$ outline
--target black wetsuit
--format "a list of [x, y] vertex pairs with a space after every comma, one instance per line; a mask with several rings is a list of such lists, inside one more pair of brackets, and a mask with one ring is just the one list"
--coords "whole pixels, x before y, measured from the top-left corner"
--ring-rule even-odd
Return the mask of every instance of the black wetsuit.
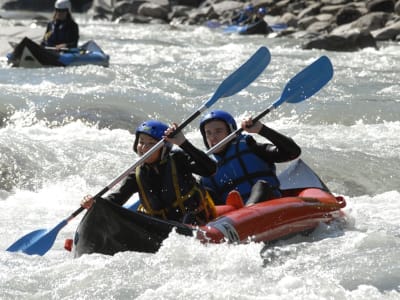
[[267, 127], [268, 126], [263, 126], [258, 134], [268, 139], [272, 143], [257, 143], [251, 136], [247, 140], [247, 144], [253, 148], [255, 153], [261, 158], [267, 162], [272, 163], [280, 163], [289, 161], [295, 159], [300, 156], [301, 152], [301, 148], [290, 138]]
[[64, 21], [54, 20], [47, 24], [46, 32], [41, 43], [41, 46], [53, 47], [59, 44], [66, 44], [66, 48], [75, 48], [78, 46], [79, 34], [79, 28], [76, 22], [72, 19], [68, 19]]
[[[178, 177], [180, 182], [187, 185], [190, 188], [195, 185], [199, 187], [199, 189], [203, 190], [193, 175], [193, 173], [202, 176], [210, 176], [216, 172], [216, 163], [202, 151], [193, 146], [187, 139], [180, 147], [181, 149], [173, 150], [168, 154], [166, 159], [170, 160], [173, 159], [175, 163]], [[145, 164], [140, 167], [140, 175], [146, 183], [146, 193], [150, 194], [157, 200], [158, 209], [162, 207], [168, 210], [176, 200], [175, 197], [175, 191], [171, 188], [161, 188], [166, 186], [165, 180], [171, 179], [166, 177], [166, 175], [170, 177], [173, 175], [165, 173], [169, 172], [168, 165], [164, 159], [154, 164], [151, 165]], [[122, 205], [135, 193], [141, 191], [138, 183], [135, 172], [129, 174], [123, 183], [117, 191], [107, 196], [106, 199], [118, 204]], [[177, 212], [174, 210], [166, 217], [180, 222], [184, 216], [184, 212]], [[198, 203], [199, 199], [196, 199], [196, 203]], [[195, 206], [193, 210], [197, 209]]]

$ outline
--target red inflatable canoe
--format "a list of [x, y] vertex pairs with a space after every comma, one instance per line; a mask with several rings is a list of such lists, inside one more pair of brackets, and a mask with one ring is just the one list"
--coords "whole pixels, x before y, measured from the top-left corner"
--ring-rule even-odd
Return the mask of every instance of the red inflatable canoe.
[[344, 198], [340, 196], [334, 196], [316, 174], [301, 160], [297, 160], [279, 175], [283, 197], [246, 206], [233, 194], [228, 197], [226, 205], [217, 206], [218, 218], [199, 228], [177, 222], [161, 220], [114, 204], [102, 199], [97, 200], [90, 210], [85, 214], [76, 231], [73, 243], [74, 254], [76, 258], [84, 254], [95, 253], [112, 254], [123, 251], [156, 252], [174, 228], [179, 234], [194, 236], [204, 242], [219, 243], [223, 242], [246, 243], [251, 241], [260, 242], [268, 242], [285, 238], [289, 236], [316, 228], [321, 222], [326, 223], [345, 217], [341, 209], [346, 205]]

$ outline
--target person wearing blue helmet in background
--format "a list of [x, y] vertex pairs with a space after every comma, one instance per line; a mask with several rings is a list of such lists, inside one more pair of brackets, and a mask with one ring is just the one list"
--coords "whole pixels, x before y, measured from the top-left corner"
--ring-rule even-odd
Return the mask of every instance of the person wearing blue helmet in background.
[[[122, 206], [134, 193], [139, 192], [141, 206], [139, 210], [147, 214], [166, 220], [171, 220], [196, 225], [202, 225], [216, 217], [216, 212], [213, 201], [207, 191], [201, 186], [193, 175], [193, 173], [203, 176], [212, 176], [216, 171], [216, 163], [203, 152], [192, 145], [185, 137], [182, 132], [178, 132], [174, 137], [167, 137], [179, 127], [174, 123], [169, 127], [164, 123], [153, 120], [148, 120], [139, 125], [136, 130], [133, 149], [140, 157], [158, 143], [163, 137], [166, 141], [162, 147], [145, 160], [143, 165], [137, 167], [133, 173], [129, 174], [118, 190], [108, 195], [106, 199]], [[88, 194], [81, 202], [81, 207], [90, 208], [95, 200]], [[178, 145], [181, 149], [172, 149], [172, 144]]]
[[267, 13], [267, 9], [263, 7], [259, 7], [261, 8], [258, 8], [255, 15], [254, 22], [258, 22], [259, 21], [264, 20], [264, 17]]
[[255, 9], [253, 5], [252, 4], [248, 4], [244, 9], [240, 11], [238, 15], [232, 18], [231, 23], [234, 25], [240, 25], [242, 24], [251, 18], [255, 12]]
[[71, 4], [70, 0], [57, 0], [54, 5], [55, 11], [53, 16], [53, 20], [48, 23], [47, 26], [46, 31], [42, 40], [41, 45], [43, 47], [54, 47], [59, 50], [66, 48], [75, 48], [78, 46], [79, 34], [79, 28], [77, 24], [73, 19], [71, 13]]
[[[292, 139], [281, 134], [275, 131], [258, 121], [254, 123], [251, 118], [245, 118], [242, 122], [241, 126], [243, 130], [253, 134], [257, 134], [269, 140], [272, 143], [258, 143], [250, 134], [240, 134], [234, 139], [214, 152], [213, 157], [218, 162], [218, 169], [216, 174], [211, 176], [203, 176], [200, 181], [212, 194], [215, 204], [224, 204], [230, 191], [235, 190], [239, 192], [242, 198], [247, 205], [253, 204], [268, 199], [280, 197], [281, 193], [279, 188], [280, 184], [276, 174], [276, 168], [275, 163], [287, 162], [296, 158], [301, 154], [301, 149]], [[206, 149], [208, 149], [216, 145], [237, 128], [234, 118], [227, 112], [220, 110], [214, 110], [205, 115], [200, 122], [200, 129]]]
[[267, 13], [267, 9], [263, 7], [261, 7], [254, 11], [256, 12], [244, 22], [243, 21], [243, 25], [249, 25], [249, 28], [243, 33], [250, 34], [268, 34], [274, 31], [272, 29], [264, 19]]

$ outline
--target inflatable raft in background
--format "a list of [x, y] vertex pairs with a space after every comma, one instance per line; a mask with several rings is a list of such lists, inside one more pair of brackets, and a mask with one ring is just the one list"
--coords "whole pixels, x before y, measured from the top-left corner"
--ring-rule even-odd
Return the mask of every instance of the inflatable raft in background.
[[256, 34], [262, 34], [266, 35], [272, 32], [279, 32], [284, 30], [288, 28], [288, 24], [280, 23], [270, 24], [263, 21], [256, 22], [251, 24], [241, 25], [233, 25], [235, 24], [227, 25], [222, 25], [219, 21], [209, 20], [205, 24], [208, 28], [213, 29], [217, 28], [221, 29], [223, 33], [230, 34], [234, 33], [243, 35]]
[[223, 32], [226, 33], [237, 33], [242, 35], [259, 34], [265, 34], [265, 35], [271, 32], [273, 32], [273, 30], [265, 21], [261, 20], [261, 21], [250, 24], [242, 25], [229, 25], [223, 28]]
[[241, 202], [234, 199], [227, 199], [227, 205], [216, 206], [219, 217], [203, 226], [196, 228], [190, 225], [169, 221], [161, 220], [114, 204], [100, 198], [85, 215], [78, 226], [73, 241], [73, 248], [74, 256], [78, 257], [84, 254], [99, 253], [110, 255], [123, 251], [156, 252], [173, 229], [181, 235], [194, 236], [205, 243], [214, 243], [229, 242], [233, 243], [264, 242], [271, 242], [314, 229], [321, 223], [328, 223], [334, 220], [343, 219], [345, 215], [341, 209], [346, 205], [344, 198], [340, 196], [334, 196], [316, 174], [301, 160], [297, 160], [279, 175], [283, 197], [245, 206]]
[[89, 41], [77, 48], [64, 49], [60, 51], [46, 47], [47, 48], [42, 47], [28, 38], [25, 37], [19, 44], [14, 45], [14, 51], [8, 54], [7, 57], [8, 63], [15, 67], [31, 68], [65, 66], [98, 65], [108, 67], [109, 65], [109, 55], [105, 54], [101, 48], [93, 41]]

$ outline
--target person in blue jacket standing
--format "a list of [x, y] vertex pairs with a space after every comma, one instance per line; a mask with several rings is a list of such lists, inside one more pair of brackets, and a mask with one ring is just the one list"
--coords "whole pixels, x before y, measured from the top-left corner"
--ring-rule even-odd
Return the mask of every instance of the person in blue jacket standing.
[[79, 28], [77, 24], [73, 19], [71, 13], [71, 4], [70, 0], [57, 0], [55, 3], [55, 11], [53, 16], [53, 20], [48, 23], [46, 30], [40, 46], [47, 47], [54, 47], [58, 50], [65, 48], [75, 48], [78, 46], [79, 34]]
[[[297, 158], [301, 153], [301, 149], [292, 139], [281, 134], [275, 131], [258, 121], [254, 123], [250, 117], [243, 120], [241, 126], [245, 132], [257, 134], [269, 140], [272, 143], [258, 143], [251, 135], [245, 134], [240, 134], [234, 139], [225, 145], [216, 150], [212, 157], [218, 162], [218, 168], [216, 174], [206, 177], [201, 177], [201, 182], [212, 194], [215, 204], [224, 204], [227, 196], [230, 191], [235, 190], [239, 192], [242, 198], [247, 205], [273, 198], [277, 198], [281, 196], [279, 179], [276, 174], [276, 168], [275, 163], [286, 162]], [[220, 110], [215, 110], [205, 115], [200, 122], [200, 129], [206, 148], [211, 148], [217, 144], [237, 128], [234, 118], [227, 112]], [[254, 189], [252, 186], [257, 187], [257, 193], [253, 193]]]

